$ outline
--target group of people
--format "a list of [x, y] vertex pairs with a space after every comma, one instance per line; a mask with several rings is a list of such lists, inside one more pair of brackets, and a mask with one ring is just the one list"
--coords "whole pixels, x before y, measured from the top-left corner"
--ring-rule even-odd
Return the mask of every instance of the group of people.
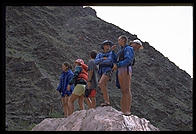
[[111, 78], [113, 72], [116, 71], [116, 87], [120, 88], [122, 94], [120, 104], [122, 113], [127, 116], [131, 115], [130, 109], [131, 109], [132, 96], [131, 91], [131, 83], [132, 67], [134, 63], [134, 55], [136, 50], [143, 49], [142, 44], [140, 40], [133, 40], [128, 43], [128, 39], [125, 35], [121, 35], [118, 39], [118, 45], [120, 45], [120, 48], [116, 54], [114, 50], [118, 47], [112, 41], [106, 40], [100, 44], [102, 51], [98, 54], [96, 50], [93, 50], [89, 53], [90, 59], [86, 65], [82, 59], [77, 59], [74, 64], [75, 68], [73, 73], [72, 68], [68, 62], [64, 62], [62, 65], [62, 73], [60, 77], [60, 82], [57, 89], [60, 93], [64, 111], [64, 116], [66, 117], [70, 115], [74, 112], [74, 103], [78, 98], [78, 103], [80, 110], [84, 110], [84, 101], [86, 102], [89, 108], [96, 108], [96, 91], [99, 87], [103, 95], [104, 102], [100, 106], [110, 106], [110, 102], [107, 85]]

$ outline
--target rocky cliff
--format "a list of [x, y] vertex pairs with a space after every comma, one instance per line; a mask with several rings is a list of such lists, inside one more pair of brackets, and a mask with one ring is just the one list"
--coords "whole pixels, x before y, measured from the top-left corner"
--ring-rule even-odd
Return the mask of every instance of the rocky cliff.
[[[78, 58], [82, 58], [85, 62], [89, 61], [88, 52], [94, 49], [100, 50], [99, 43], [107, 39], [117, 42], [117, 38], [122, 34], [127, 36], [131, 40], [136, 39], [138, 35], [134, 35], [110, 23], [105, 22], [96, 16], [96, 11], [88, 7], [84, 8], [79, 6], [62, 6], [58, 7], [50, 6], [6, 6], [6, 26], [6, 88], [6, 123], [8, 126], [7, 130], [30, 130], [31, 127], [39, 123], [46, 118], [59, 117], [63, 117], [63, 113], [59, 94], [55, 90], [59, 81], [59, 76], [61, 72], [61, 64], [65, 61], [72, 62]], [[141, 118], [145, 118], [161, 130], [192, 130], [192, 79], [186, 72], [182, 70], [167, 58], [155, 49], [147, 42], [143, 42], [144, 49], [136, 54], [136, 62], [133, 68], [132, 85], [132, 89], [133, 101], [131, 110], [133, 114]], [[109, 85], [109, 93], [112, 107], [120, 111], [120, 100], [121, 94], [120, 90], [115, 87], [115, 73]], [[98, 106], [103, 100], [100, 92], [98, 89], [98, 93], [96, 97]]]
[[147, 120], [143, 118], [141, 119], [136, 116], [133, 115], [129, 116], [125, 116], [121, 114], [123, 113], [115, 109], [110, 106], [106, 106], [108, 107], [97, 107], [96, 109], [82, 110], [74, 112], [74, 113], [66, 118], [48, 118], [44, 120], [33, 128], [32, 131], [159, 131], [159, 129], [155, 127]]

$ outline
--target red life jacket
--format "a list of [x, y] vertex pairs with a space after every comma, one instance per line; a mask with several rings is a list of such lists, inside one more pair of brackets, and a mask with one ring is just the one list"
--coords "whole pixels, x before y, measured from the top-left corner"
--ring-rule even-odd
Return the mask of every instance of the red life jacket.
[[83, 79], [86, 81], [88, 81], [88, 71], [87, 73], [88, 66], [85, 64], [81, 64], [82, 70], [83, 71], [79, 74], [78, 79], [78, 80], [82, 78]]

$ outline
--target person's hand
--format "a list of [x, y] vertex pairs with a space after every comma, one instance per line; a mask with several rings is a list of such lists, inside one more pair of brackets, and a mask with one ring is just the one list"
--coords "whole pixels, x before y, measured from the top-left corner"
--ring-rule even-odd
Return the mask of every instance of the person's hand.
[[67, 91], [70, 91], [70, 85], [67, 86]]
[[113, 45], [111, 48], [112, 51], [116, 49], [117, 47], [117, 45]]
[[113, 71], [116, 70], [117, 70], [117, 65], [115, 63], [112, 69]]
[[104, 60], [108, 59], [106, 58], [108, 57], [103, 57]]

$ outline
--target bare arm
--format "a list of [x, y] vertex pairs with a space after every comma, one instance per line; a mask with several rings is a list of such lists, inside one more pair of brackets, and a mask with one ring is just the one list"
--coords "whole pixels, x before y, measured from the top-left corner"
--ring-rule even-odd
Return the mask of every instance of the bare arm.
[[88, 80], [91, 81], [92, 79], [93, 74], [93, 70], [89, 70], [88, 73]]

